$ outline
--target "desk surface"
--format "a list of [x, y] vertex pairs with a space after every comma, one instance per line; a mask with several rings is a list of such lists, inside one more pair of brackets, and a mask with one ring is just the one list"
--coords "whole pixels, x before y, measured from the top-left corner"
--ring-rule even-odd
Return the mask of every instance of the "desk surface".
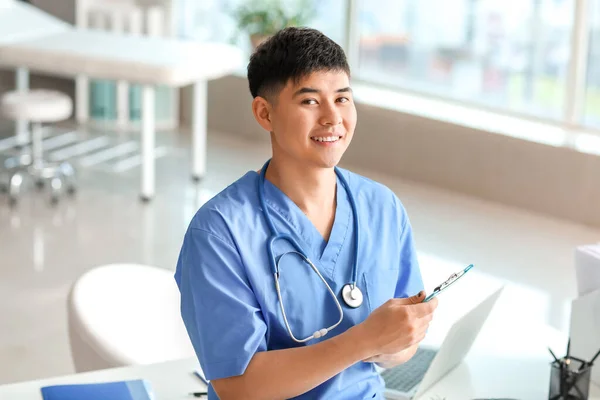
[[[476, 398], [508, 398], [522, 400], [541, 400], [548, 399], [551, 357], [547, 349], [548, 345], [562, 355], [567, 341], [565, 335], [548, 326], [524, 326], [516, 324], [511, 331], [506, 330], [506, 324], [492, 317], [482, 330], [472, 349], [464, 361], [422, 395], [422, 399], [466, 400]], [[600, 400], [600, 388], [591, 384], [589, 400]], [[496, 332], [503, 332], [501, 339]]]
[[[567, 340], [564, 334], [549, 326], [533, 322], [531, 316], [526, 320], [521, 320], [516, 316], [514, 304], [501, 296], [464, 361], [422, 395], [421, 399], [469, 400], [474, 398], [507, 397], [522, 400], [542, 400], [548, 397], [550, 363], [551, 357], [546, 349], [549, 345], [560, 355], [564, 354]], [[188, 393], [204, 389], [204, 385], [191, 373], [199, 365], [194, 358], [144, 366], [136, 366], [98, 371], [0, 386], [0, 399], [23, 400], [41, 399], [40, 388], [45, 385], [110, 381], [141, 378], [149, 380], [159, 400], [189, 399]], [[494, 279], [489, 279], [474, 271], [464, 278], [460, 289], [455, 288], [440, 296], [440, 304], [427, 336], [425, 344], [439, 344], [452, 322], [469, 308], [494, 291], [502, 283]], [[423, 270], [426, 288], [438, 282], [441, 277], [447, 277], [448, 271], [431, 271]], [[600, 388], [593, 386], [589, 400], [600, 400]]]
[[172, 86], [180, 86], [187, 85], [199, 80], [210, 80], [229, 74], [243, 65], [244, 59], [242, 52], [234, 46], [216, 43], [204, 43], [180, 39], [117, 34], [112, 32], [78, 29], [70, 29], [62, 32], [0, 45], [0, 63], [7, 67], [25, 67], [37, 72], [63, 76], [75, 76], [80, 74], [96, 78], [127, 81], [144, 84], [162, 84]]
[[48, 385], [82, 383], [91, 383], [135, 379], [145, 379], [149, 381], [155, 393], [157, 400], [166, 400], [191, 399], [188, 393], [205, 390], [206, 386], [192, 373], [199, 363], [194, 359], [188, 359], [143, 366], [134, 366], [102, 370], [78, 374], [38, 380], [0, 386], [0, 399], [21, 400], [42, 400], [40, 388]]
[[[467, 361], [462, 363], [428, 391], [420, 398], [425, 399], [466, 400], [476, 398], [507, 397], [523, 400], [540, 400], [547, 399], [549, 382], [548, 371], [544, 366], [545, 362], [541, 360], [489, 358], [474, 356], [469, 356]], [[103, 370], [79, 374], [11, 384], [0, 386], [0, 399], [23, 400], [42, 400], [40, 388], [47, 385], [102, 382], [132, 379], [145, 379], [150, 382], [158, 400], [190, 399], [189, 392], [205, 390], [205, 386], [191, 373], [198, 365], [196, 359], [188, 359], [143, 366], [135, 366]], [[594, 385], [589, 400], [600, 400], [600, 389]]]
[[[475, 398], [496, 397], [507, 397], [523, 400], [542, 400], [548, 398], [549, 376], [549, 356], [543, 344], [548, 342], [553, 343], [559, 338], [562, 343], [562, 335], [547, 326], [528, 330], [531, 334], [523, 336], [521, 330], [508, 333], [505, 340], [492, 350], [487, 346], [490, 332], [498, 328], [492, 320], [482, 331], [481, 339], [463, 362], [423, 395], [421, 399], [467, 400]], [[190, 399], [188, 393], [206, 388], [191, 372], [198, 367], [197, 359], [185, 359], [150, 365], [125, 367], [18, 383], [0, 386], [0, 399], [23, 400], [41, 400], [40, 388], [47, 385], [78, 383], [87, 383], [133, 379], [147, 379], [151, 384], [158, 400]], [[593, 386], [589, 400], [600, 400], [600, 388]], [[513, 338], [522, 337], [519, 345], [506, 346]], [[537, 335], [545, 335], [546, 340], [536, 340], [537, 346], [530, 341]]]

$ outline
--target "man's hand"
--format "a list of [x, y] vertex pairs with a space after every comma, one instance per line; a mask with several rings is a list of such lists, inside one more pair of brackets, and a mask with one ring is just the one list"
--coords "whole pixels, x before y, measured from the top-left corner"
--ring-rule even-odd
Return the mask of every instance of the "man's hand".
[[365, 361], [380, 363], [382, 366], [397, 365], [407, 361], [414, 355], [419, 344], [424, 337], [438, 303], [437, 297], [426, 303], [422, 303], [426, 294], [422, 291], [417, 295], [407, 298], [392, 299], [378, 308], [362, 323], [354, 327], [361, 330], [363, 339], [371, 348], [369, 357]]
[[388, 369], [405, 363], [413, 357], [416, 352], [418, 348], [418, 344], [393, 354], [382, 354], [363, 360], [366, 362], [376, 363], [380, 367]]

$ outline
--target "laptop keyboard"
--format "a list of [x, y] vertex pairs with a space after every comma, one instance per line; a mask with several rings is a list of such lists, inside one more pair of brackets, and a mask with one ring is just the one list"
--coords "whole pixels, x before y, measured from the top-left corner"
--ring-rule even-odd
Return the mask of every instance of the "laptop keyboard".
[[380, 374], [384, 379], [386, 388], [406, 393], [421, 382], [425, 374], [437, 352], [436, 350], [418, 348], [416, 353], [408, 362], [393, 368], [385, 370]]

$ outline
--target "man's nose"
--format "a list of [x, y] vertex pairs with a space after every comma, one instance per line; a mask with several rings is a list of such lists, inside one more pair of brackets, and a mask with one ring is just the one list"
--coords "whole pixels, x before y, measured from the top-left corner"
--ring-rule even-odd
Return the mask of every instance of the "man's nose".
[[320, 124], [326, 126], [334, 126], [340, 124], [342, 121], [342, 117], [340, 111], [334, 106], [329, 105], [324, 109], [320, 119]]

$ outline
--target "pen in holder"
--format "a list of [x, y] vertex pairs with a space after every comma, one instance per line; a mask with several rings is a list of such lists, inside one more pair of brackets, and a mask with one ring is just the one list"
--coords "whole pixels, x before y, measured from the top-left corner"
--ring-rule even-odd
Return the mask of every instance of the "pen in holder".
[[551, 364], [549, 400], [587, 400], [590, 386], [591, 371], [592, 365], [590, 363], [575, 357], [556, 359]]

